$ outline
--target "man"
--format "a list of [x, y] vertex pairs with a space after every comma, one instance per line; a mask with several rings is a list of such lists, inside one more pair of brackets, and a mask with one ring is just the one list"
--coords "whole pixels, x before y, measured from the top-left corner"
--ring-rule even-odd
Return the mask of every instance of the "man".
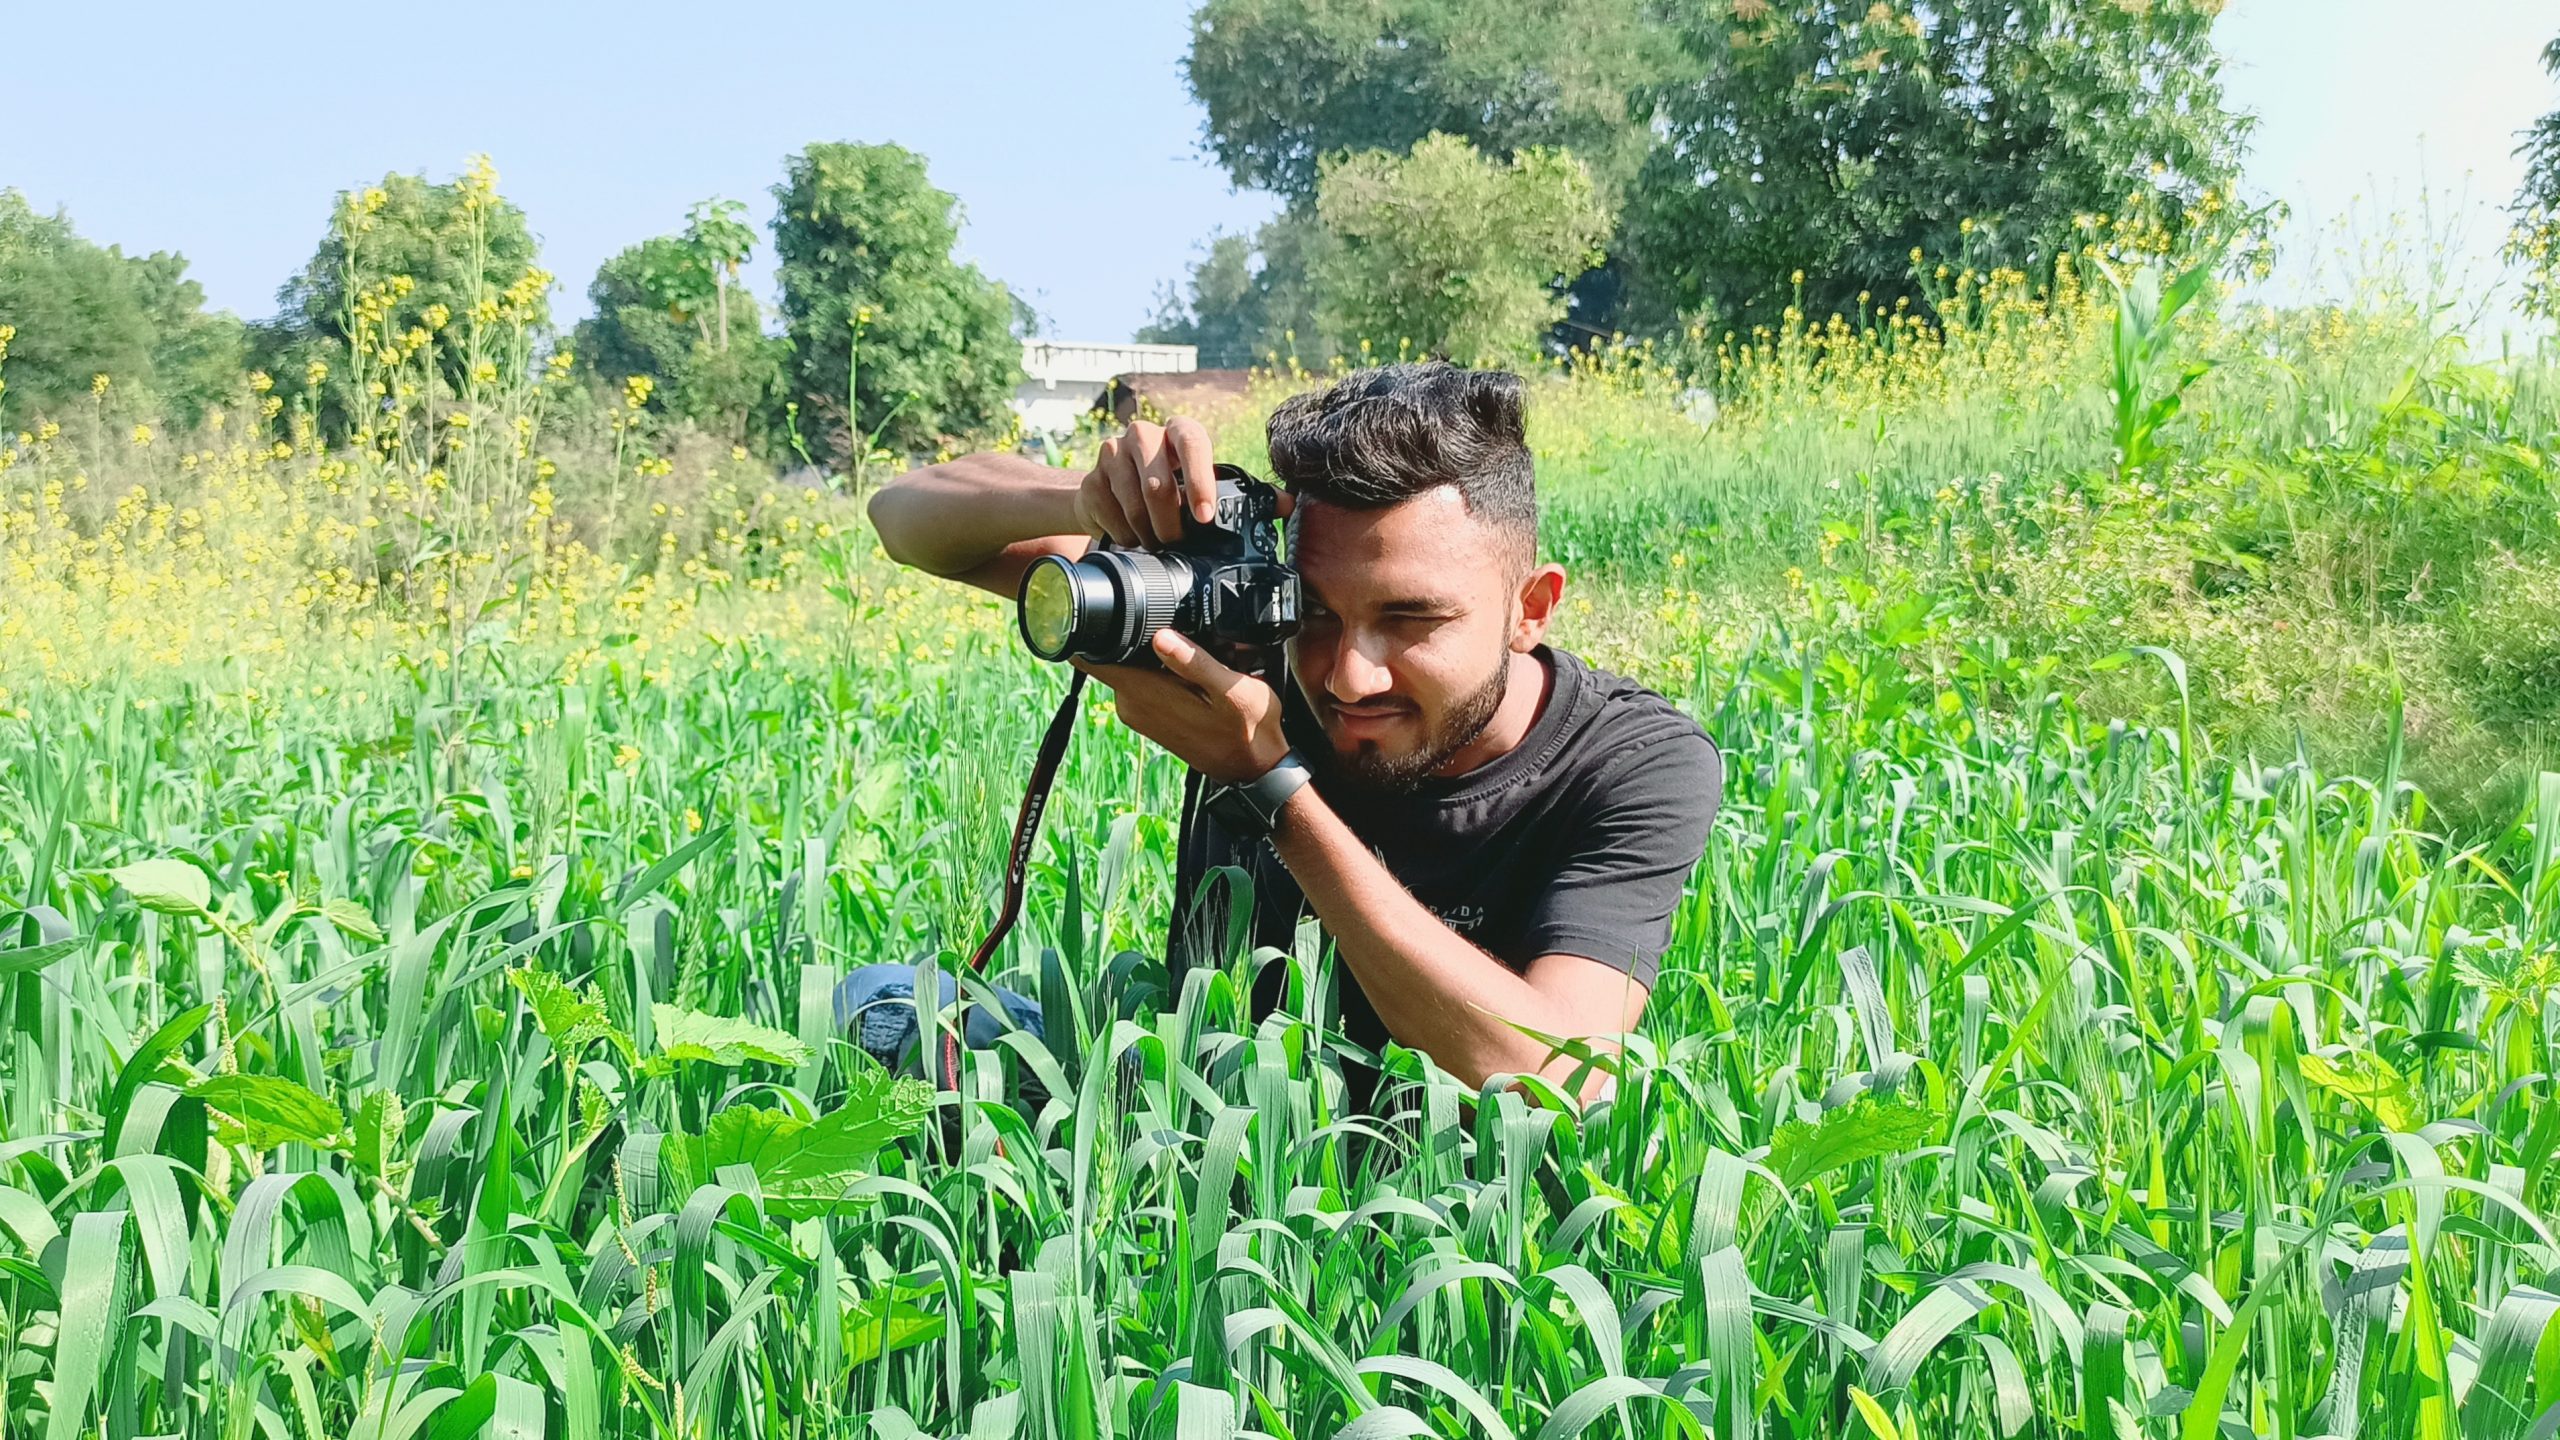
[[[1343, 1032], [1375, 1053], [1391, 1035], [1474, 1087], [1496, 1074], [1570, 1075], [1576, 1064], [1520, 1030], [1565, 1037], [1621, 1036], [1637, 1026], [1684, 886], [1701, 853], [1721, 792], [1721, 758], [1701, 728], [1659, 696], [1543, 643], [1567, 577], [1537, 558], [1532, 458], [1525, 442], [1520, 377], [1432, 363], [1371, 369], [1282, 404], [1267, 425], [1273, 479], [1290, 493], [1290, 560], [1302, 579], [1302, 630], [1287, 646], [1287, 685], [1233, 671], [1169, 628], [1154, 640], [1161, 667], [1079, 665], [1115, 691], [1120, 720], [1232, 794], [1212, 811], [1256, 880], [1256, 939], [1286, 945], [1302, 905], [1320, 921], [1339, 958]], [[910, 473], [876, 493], [868, 510], [887, 553], [902, 563], [1014, 597], [1024, 570], [1041, 555], [1080, 556], [1096, 537], [1149, 547], [1214, 514], [1210, 437], [1196, 421], [1131, 425], [1082, 477], [1011, 455], [978, 454]], [[1375, 1072], [1350, 1066], [1354, 1106], [1365, 1108]]]

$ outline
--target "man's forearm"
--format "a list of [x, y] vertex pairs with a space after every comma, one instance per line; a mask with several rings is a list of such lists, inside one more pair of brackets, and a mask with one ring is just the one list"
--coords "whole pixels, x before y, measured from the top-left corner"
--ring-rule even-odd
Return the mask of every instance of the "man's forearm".
[[1051, 468], [1017, 455], [981, 452], [904, 474], [874, 494], [866, 510], [889, 556], [900, 563], [938, 575], [957, 576], [987, 563], [1015, 543], [1080, 531], [1074, 506], [1080, 477], [1075, 472]]
[[1553, 1015], [1552, 999], [1494, 957], [1457, 934], [1408, 892], [1311, 788], [1304, 788], [1285, 807], [1273, 838], [1280, 855], [1387, 1028], [1399, 1041], [1424, 1051], [1459, 1080], [1478, 1087], [1494, 1073], [1534, 1073], [1547, 1066], [1549, 1050], [1503, 1023], [1510, 1020], [1557, 1035], [1590, 1023], [1591, 1017]]

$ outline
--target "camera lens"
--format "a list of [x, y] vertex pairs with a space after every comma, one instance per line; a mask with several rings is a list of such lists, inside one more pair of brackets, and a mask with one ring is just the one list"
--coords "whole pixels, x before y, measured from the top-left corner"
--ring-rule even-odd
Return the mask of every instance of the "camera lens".
[[1054, 557], [1045, 557], [1033, 565], [1025, 576], [1020, 598], [1020, 621], [1028, 648], [1043, 659], [1058, 660], [1067, 654], [1076, 630], [1076, 594], [1067, 563]]
[[1082, 561], [1044, 555], [1026, 571], [1019, 595], [1019, 623], [1026, 645], [1040, 658], [1055, 661], [1077, 656], [1104, 663], [1122, 663], [1148, 650], [1155, 632], [1172, 623], [1193, 583], [1193, 566], [1180, 556], [1156, 552], [1097, 549]]

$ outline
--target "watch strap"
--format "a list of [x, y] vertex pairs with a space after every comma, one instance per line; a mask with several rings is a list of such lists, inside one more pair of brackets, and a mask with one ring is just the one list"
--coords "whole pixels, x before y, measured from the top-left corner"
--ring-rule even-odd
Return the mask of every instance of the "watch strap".
[[1211, 791], [1204, 802], [1225, 827], [1252, 837], [1267, 836], [1276, 826], [1281, 811], [1291, 797], [1313, 778], [1293, 750], [1260, 776], [1248, 781], [1218, 784]]

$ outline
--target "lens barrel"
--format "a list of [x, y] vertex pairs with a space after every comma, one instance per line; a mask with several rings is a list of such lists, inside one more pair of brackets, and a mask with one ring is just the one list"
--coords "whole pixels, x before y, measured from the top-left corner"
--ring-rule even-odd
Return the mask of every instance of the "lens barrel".
[[1017, 614], [1026, 646], [1040, 658], [1055, 661], [1078, 657], [1102, 663], [1123, 663], [1150, 650], [1153, 634], [1173, 623], [1194, 582], [1193, 564], [1176, 553], [1097, 548], [1079, 561], [1059, 556], [1042, 556], [1025, 572]]

